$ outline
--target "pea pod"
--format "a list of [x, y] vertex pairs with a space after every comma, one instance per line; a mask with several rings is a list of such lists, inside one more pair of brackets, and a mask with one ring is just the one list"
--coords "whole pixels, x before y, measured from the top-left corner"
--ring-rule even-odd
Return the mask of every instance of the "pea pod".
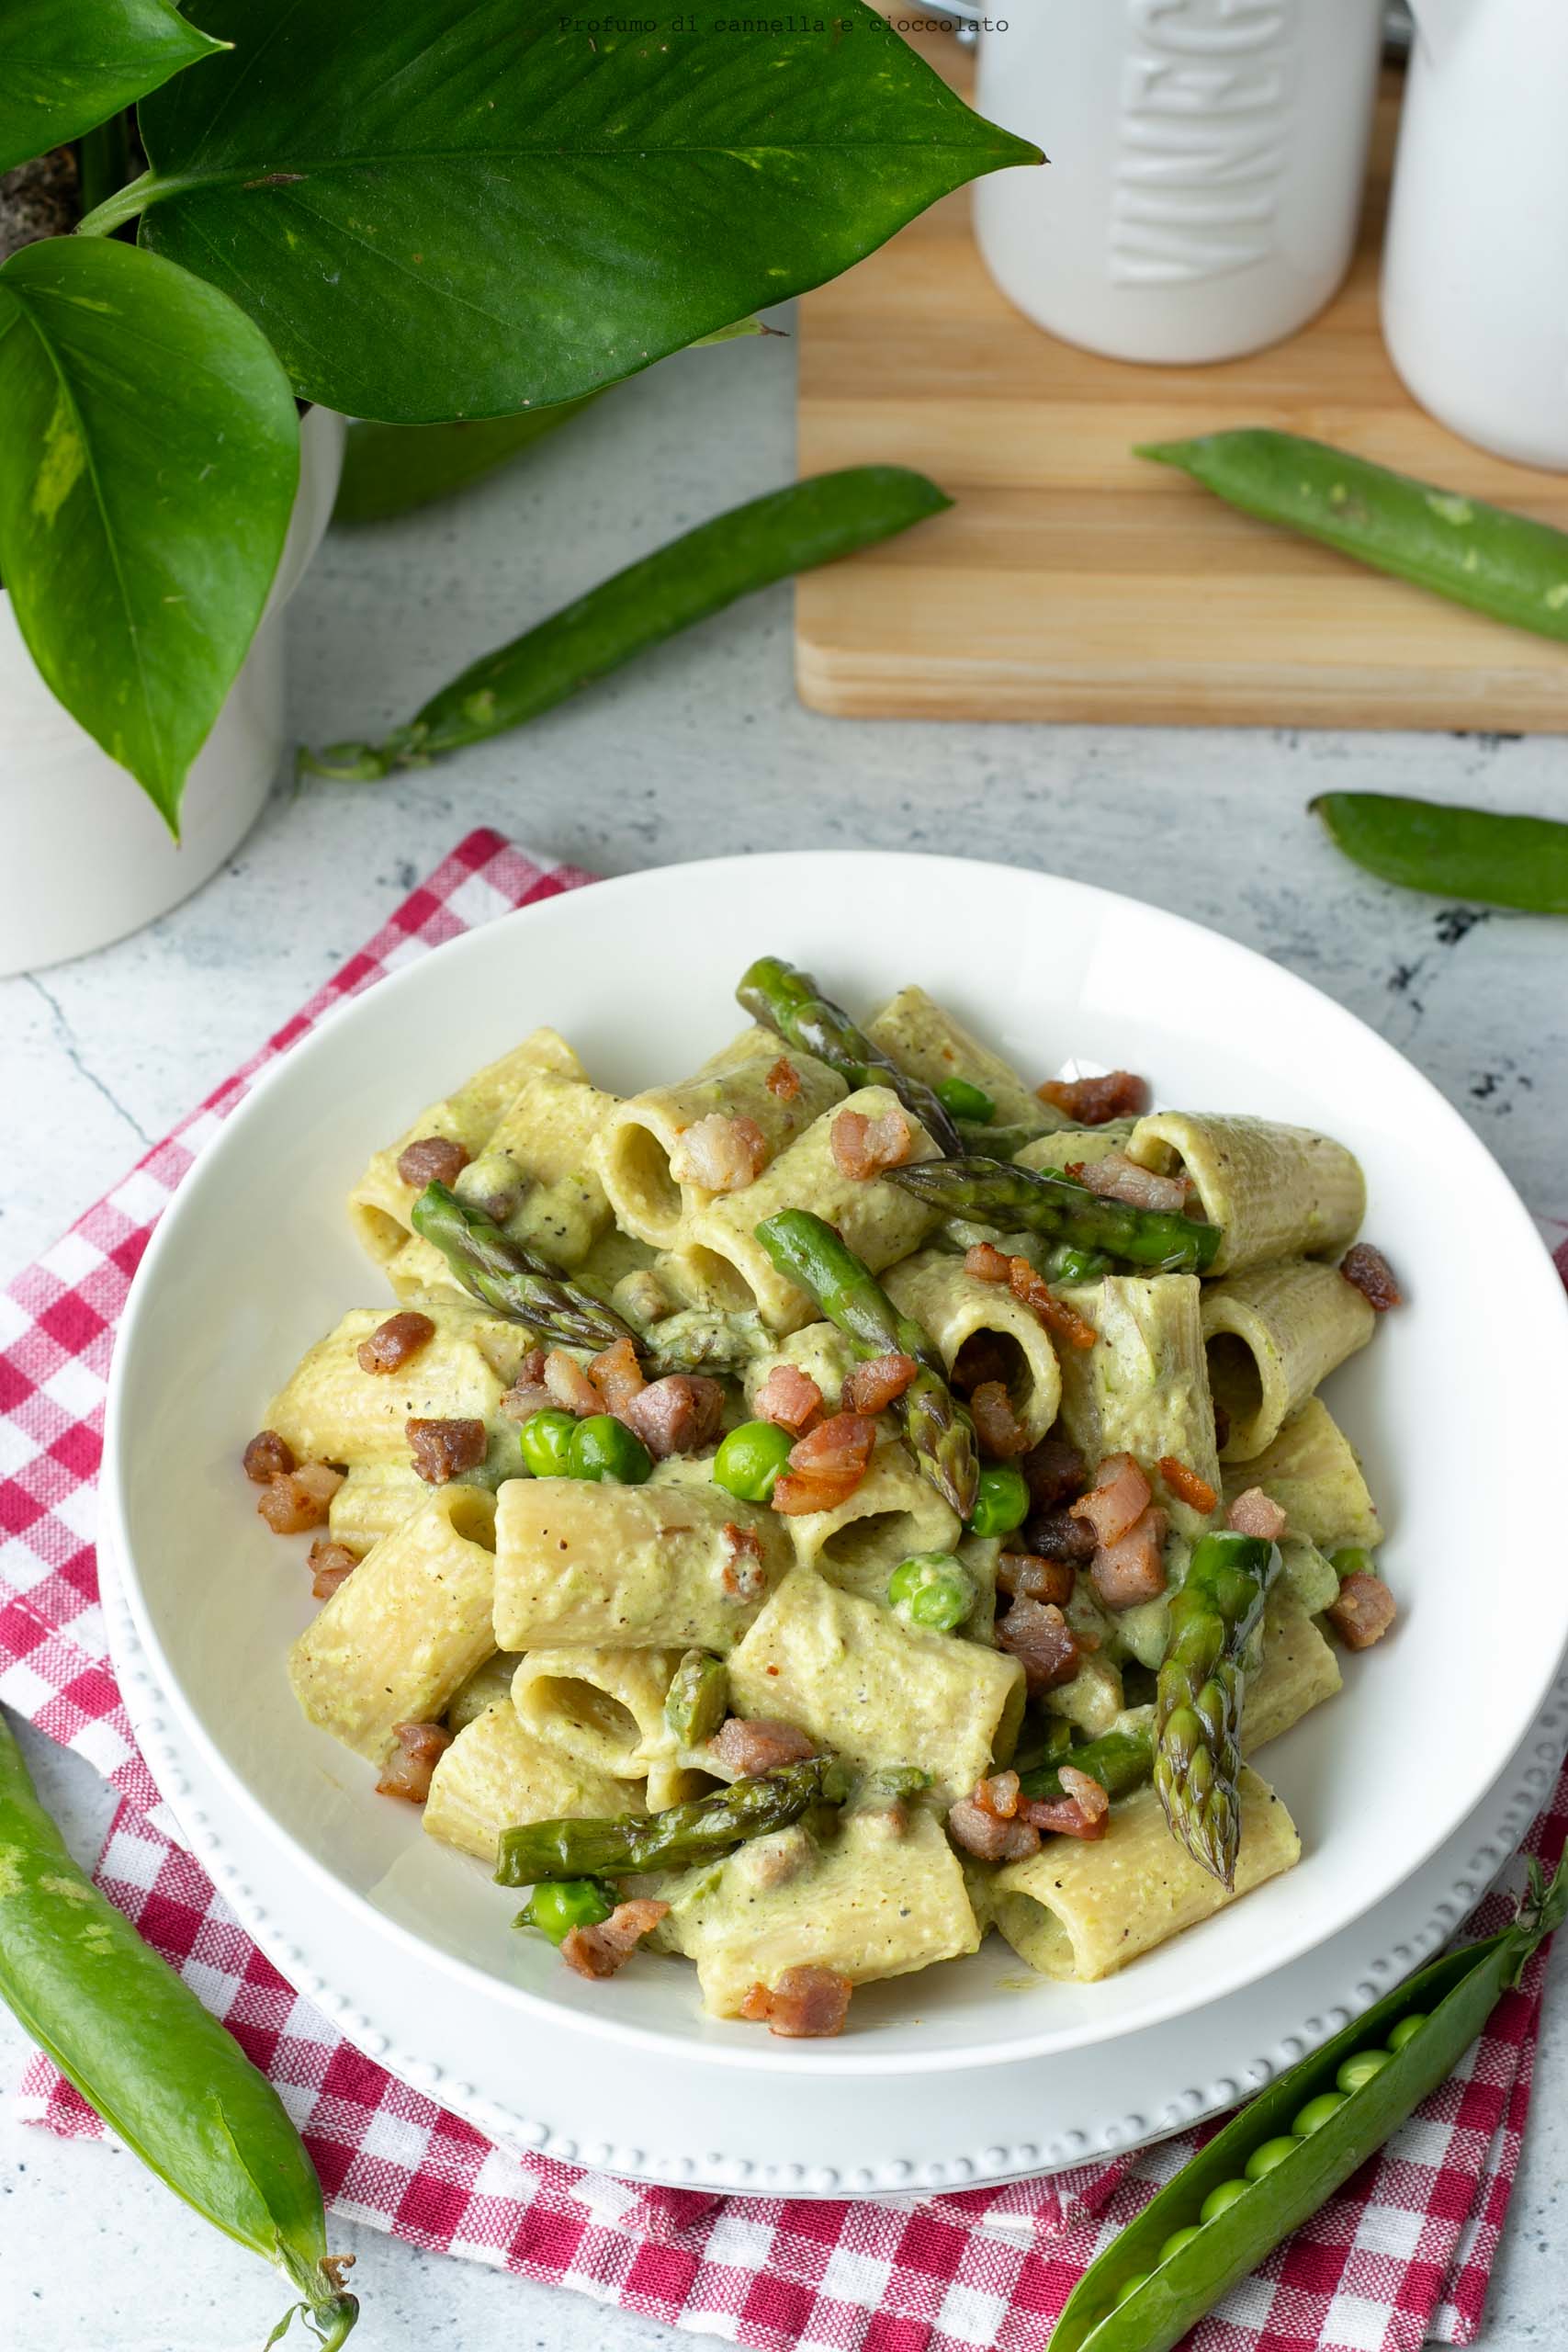
[[[1057, 2321], [1046, 2352], [1170, 2352], [1190, 2329], [1324, 2203], [1450, 2074], [1540, 1943], [1568, 1914], [1568, 1865], [1561, 1866], [1549, 1889], [1532, 1863], [1529, 1888], [1516, 1922], [1498, 1935], [1440, 1959], [1404, 1983], [1308, 2058], [1290, 2069], [1231, 2120], [1156, 2197], [1084, 2275]], [[1303, 2133], [1292, 2130], [1317, 2103], [1330, 2099], [1348, 2059], [1379, 2046], [1391, 2052], [1386, 2062]], [[1215, 2193], [1244, 2180], [1248, 2186], [1222, 2199]], [[1205, 2204], [1215, 2217], [1199, 2224]]]
[[302, 2143], [275, 2091], [224, 2028], [73, 1861], [54, 1824], [39, 1802], [10, 1729], [0, 1716], [0, 1994], [24, 2029], [141, 2160], [209, 2222], [285, 2271], [328, 2351], [343, 2344], [357, 2318], [358, 2301], [339, 2284], [340, 2258], [327, 2254], [322, 2193]]
[[1412, 582], [1493, 617], [1556, 639], [1568, 640], [1568, 535], [1532, 518], [1444, 490], [1311, 439], [1269, 430], [1245, 427], [1172, 443], [1142, 446], [1134, 453], [1183, 470], [1228, 503], [1264, 520], [1297, 530], [1374, 568]]
[[1333, 842], [1354, 863], [1384, 881], [1447, 899], [1475, 901], [1538, 913], [1568, 914], [1568, 824], [1543, 818], [1497, 813], [1398, 796], [1366, 793], [1331, 793], [1314, 799], [1309, 808], [1321, 818]]
[[379, 745], [355, 741], [300, 757], [303, 768], [344, 781], [369, 781], [508, 730], [543, 713], [644, 650], [728, 606], [743, 595], [889, 537], [952, 504], [946, 495], [922, 475], [899, 467], [866, 466], [818, 476], [728, 511], [617, 573], [527, 632], [473, 663]]

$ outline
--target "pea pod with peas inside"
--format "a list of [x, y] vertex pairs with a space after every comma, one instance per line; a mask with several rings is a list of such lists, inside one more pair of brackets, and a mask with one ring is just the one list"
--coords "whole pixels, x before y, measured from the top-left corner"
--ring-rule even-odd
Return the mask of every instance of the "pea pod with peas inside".
[[1314, 440], [1268, 429], [1244, 428], [1139, 447], [1134, 453], [1184, 471], [1224, 501], [1261, 519], [1299, 531], [1347, 555], [1505, 622], [1555, 639], [1568, 640], [1568, 534], [1527, 516], [1397, 472]]
[[357, 2318], [358, 2301], [340, 2285], [341, 2258], [328, 2255], [321, 2190], [301, 2140], [272, 2086], [250, 2063], [230, 2033], [77, 1867], [34, 1792], [15, 1737], [0, 1716], [0, 1995], [25, 2030], [142, 2162], [217, 2228], [280, 2267], [302, 2300], [299, 2305], [328, 2352], [344, 2344]]
[[380, 743], [351, 742], [300, 755], [303, 769], [344, 781], [369, 781], [504, 732], [538, 716], [643, 650], [717, 613], [745, 594], [888, 538], [952, 504], [944, 493], [922, 475], [897, 466], [863, 466], [811, 478], [721, 514], [631, 565], [508, 643], [478, 660]]
[[1068, 2301], [1048, 2342], [1047, 2352], [1166, 2352], [1333, 2195], [1453, 2070], [1540, 1942], [1568, 1915], [1568, 1865], [1560, 1866], [1549, 1887], [1533, 1863], [1529, 1891], [1513, 1925], [1488, 1939], [1445, 1956], [1410, 1978], [1240, 2110], [1089, 2267]]

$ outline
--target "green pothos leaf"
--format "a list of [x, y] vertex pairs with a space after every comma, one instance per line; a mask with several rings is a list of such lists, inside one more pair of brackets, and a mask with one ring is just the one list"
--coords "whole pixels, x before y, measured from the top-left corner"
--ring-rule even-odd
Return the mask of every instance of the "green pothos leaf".
[[48, 685], [78, 722], [141, 782], [176, 834], [184, 779], [248, 650], [284, 543], [299, 473], [298, 414], [287, 379], [259, 331], [225, 296], [165, 261], [118, 242], [72, 240], [38, 243], [12, 254], [0, 275], [0, 566], [19, 628]]
[[6, 0], [0, 10], [0, 172], [81, 135], [165, 82], [186, 66], [223, 46], [186, 20], [168, 0]]
[[203, 19], [233, 51], [156, 94], [140, 114], [152, 172], [93, 218], [100, 230], [142, 210], [141, 242], [224, 289], [263, 326], [302, 395], [358, 417], [405, 424], [503, 415], [571, 400], [839, 274], [940, 196], [999, 166], [1039, 160], [1035, 148], [975, 116], [863, 0], [837, 0], [832, 17], [788, 16], [739, 29], [728, 0], [693, 0], [650, 32], [532, 0], [204, 0]]

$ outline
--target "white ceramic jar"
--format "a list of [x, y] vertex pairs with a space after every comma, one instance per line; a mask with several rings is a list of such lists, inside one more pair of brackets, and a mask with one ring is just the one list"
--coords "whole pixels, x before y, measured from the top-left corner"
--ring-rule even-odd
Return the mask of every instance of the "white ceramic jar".
[[318, 407], [302, 418], [300, 478], [293, 515], [266, 612], [248, 655], [186, 781], [178, 845], [142, 790], [57, 703], [36, 672], [5, 595], [0, 599], [0, 975], [42, 967], [90, 951], [141, 927], [186, 898], [216, 871], [256, 820], [286, 747], [283, 609], [326, 529], [336, 493], [345, 431], [343, 418]]
[[1509, 459], [1547, 469], [1568, 469], [1568, 0], [1416, 0], [1418, 27], [1404, 110], [1382, 277], [1383, 332], [1394, 364], [1416, 401], [1458, 434]]
[[1381, 46], [1382, 0], [1015, 0], [980, 36], [979, 110], [1041, 145], [1051, 160], [1045, 170], [999, 173], [978, 183], [975, 217], [980, 251], [1001, 289], [1036, 322], [1060, 337], [1123, 360], [1173, 363], [1220, 361], [1265, 346], [1299, 329], [1336, 291], [1350, 258], [1360, 204]]

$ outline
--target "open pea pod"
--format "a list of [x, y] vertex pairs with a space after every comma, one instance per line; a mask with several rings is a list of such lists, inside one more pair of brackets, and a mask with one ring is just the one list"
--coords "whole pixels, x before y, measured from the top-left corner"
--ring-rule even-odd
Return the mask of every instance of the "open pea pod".
[[[1537, 1871], [1518, 1920], [1495, 1937], [1441, 1958], [1404, 1983], [1240, 2110], [1087, 2270], [1060, 2316], [1046, 2352], [1169, 2352], [1194, 2325], [1325, 2202], [1451, 2073], [1538, 1944], [1568, 1910], [1568, 1873], [1562, 1868], [1547, 1891]], [[1248, 2181], [1213, 2219], [1199, 2222], [1203, 2203], [1224, 2184], [1243, 2182], [1248, 2159], [1268, 2143], [1291, 2139], [1292, 2123], [1311, 2102], [1335, 2091], [1339, 2067], [1359, 2052], [1387, 2052], [1391, 2034], [1400, 2041], [1380, 2066], [1259, 2178]], [[1174, 2232], [1194, 2231], [1164, 2262], [1159, 2254]]]

